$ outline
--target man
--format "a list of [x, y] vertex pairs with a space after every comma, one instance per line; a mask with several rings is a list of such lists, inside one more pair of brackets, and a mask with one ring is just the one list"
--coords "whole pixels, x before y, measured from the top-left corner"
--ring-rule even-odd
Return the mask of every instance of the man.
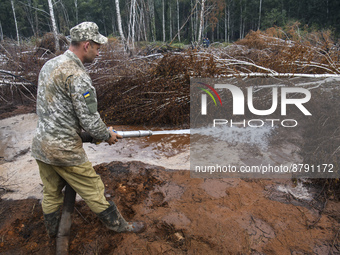
[[208, 48], [210, 44], [210, 41], [207, 37], [206, 39], [206, 48]]
[[84, 22], [70, 29], [71, 43], [69, 49], [63, 54], [45, 63], [40, 72], [38, 83], [37, 106], [38, 123], [36, 133], [32, 145], [32, 155], [37, 161], [43, 185], [43, 196], [42, 206], [45, 224], [48, 234], [52, 237], [56, 236], [60, 217], [60, 208], [63, 202], [62, 190], [67, 182], [84, 200], [90, 208], [108, 228], [118, 232], [138, 232], [144, 230], [144, 222], [126, 222], [113, 202], [108, 202], [104, 195], [104, 186], [102, 180], [95, 172], [83, 148], [81, 134], [82, 130], [86, 131], [96, 140], [106, 141], [109, 145], [115, 144], [122, 137], [113, 132], [112, 127], [108, 129], [101, 119], [97, 109], [96, 91], [89, 76], [86, 72], [83, 64], [92, 62], [99, 53], [100, 46], [109, 40], [98, 32], [98, 26], [92, 22]]

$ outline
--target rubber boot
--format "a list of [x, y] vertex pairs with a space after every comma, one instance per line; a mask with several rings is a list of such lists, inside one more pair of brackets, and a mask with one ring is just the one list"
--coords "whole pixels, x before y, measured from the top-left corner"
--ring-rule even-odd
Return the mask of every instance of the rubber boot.
[[44, 216], [44, 221], [45, 225], [48, 235], [52, 238], [56, 237], [56, 236], [58, 232], [59, 223], [60, 219], [60, 210], [58, 210], [54, 212], [49, 214], [43, 214]]
[[98, 214], [99, 219], [103, 222], [106, 227], [113, 231], [121, 233], [122, 232], [132, 232], [136, 233], [141, 232], [145, 230], [145, 226], [144, 222], [128, 222], [123, 218], [115, 204], [111, 201], [109, 202], [111, 206], [102, 212]]

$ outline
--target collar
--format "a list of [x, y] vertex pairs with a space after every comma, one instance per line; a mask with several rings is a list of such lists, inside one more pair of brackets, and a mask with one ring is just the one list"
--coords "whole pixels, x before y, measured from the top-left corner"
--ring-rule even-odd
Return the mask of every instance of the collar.
[[75, 62], [76, 62], [78, 66], [82, 68], [84, 71], [85, 69], [85, 68], [83, 64], [79, 58], [78, 59], [77, 55], [72, 52], [73, 51], [68, 50], [63, 54], [66, 56], [71, 59]]

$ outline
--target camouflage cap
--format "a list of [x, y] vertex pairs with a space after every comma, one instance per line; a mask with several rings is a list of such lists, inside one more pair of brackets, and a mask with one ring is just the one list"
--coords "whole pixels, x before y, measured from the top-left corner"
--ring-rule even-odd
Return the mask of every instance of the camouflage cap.
[[108, 39], [104, 36], [99, 33], [97, 24], [93, 22], [82, 22], [76, 26], [72, 28], [71, 28], [70, 32], [71, 40], [74, 41], [83, 41], [92, 40], [97, 43], [99, 44], [103, 44], [107, 43]]

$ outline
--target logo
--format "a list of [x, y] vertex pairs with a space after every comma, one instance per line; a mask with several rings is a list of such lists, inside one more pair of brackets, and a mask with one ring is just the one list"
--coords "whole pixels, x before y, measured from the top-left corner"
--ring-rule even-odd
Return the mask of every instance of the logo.
[[[281, 116], [287, 116], [287, 105], [293, 105], [299, 109], [305, 116], [310, 116], [312, 115], [303, 104], [307, 103], [311, 98], [311, 92], [307, 89], [299, 87], [269, 87], [265, 89], [271, 89], [272, 101], [270, 109], [257, 109], [254, 107], [253, 86], [247, 87], [247, 95], [246, 97], [241, 89], [235, 85], [227, 84], [214, 84], [214, 87], [198, 81], [198, 83], [203, 85], [212, 91], [216, 95], [220, 102], [220, 105], [223, 106], [221, 98], [215, 89], [225, 92], [230, 92], [232, 96], [232, 111], [233, 115], [245, 115], [245, 108], [246, 104], [251, 113], [258, 116], [268, 116], [274, 113], [277, 109], [280, 101], [281, 112], [280, 110]], [[201, 95], [201, 115], [207, 115], [208, 111], [207, 94], [211, 97], [216, 107], [217, 103], [211, 92], [204, 88], [198, 87], [205, 93]], [[257, 122], [261, 125], [251, 125], [249, 126], [257, 127], [265, 125], [263, 120], [255, 119], [257, 120], [247, 120], [252, 123]], [[216, 124], [226, 124], [228, 121], [224, 119], [214, 119], [214, 127]], [[293, 127], [297, 125], [297, 120], [289, 119], [290, 122], [294, 122], [294, 125], [289, 125], [289, 127]], [[275, 121], [281, 121], [277, 119], [267, 119], [264, 121], [271, 121], [273, 127]], [[232, 119], [228, 122], [232, 124]], [[245, 120], [241, 123], [247, 122]], [[286, 124], [285, 120], [282, 121]], [[300, 95], [297, 98], [296, 95]], [[281, 124], [285, 126], [287, 125]]]
[[[206, 115], [207, 113], [207, 98], [206, 94], [202, 94], [201, 96], [202, 104], [202, 115]], [[217, 97], [222, 107], [222, 104], [223, 106], [221, 99], [219, 95], [215, 89], [209, 85], [201, 82], [198, 82], [198, 83], [203, 85], [210, 89], [210, 90], [214, 92], [214, 93]], [[198, 88], [205, 92], [213, 99], [215, 106], [217, 106], [216, 100], [215, 99], [213, 95], [206, 89], [200, 87]]]

